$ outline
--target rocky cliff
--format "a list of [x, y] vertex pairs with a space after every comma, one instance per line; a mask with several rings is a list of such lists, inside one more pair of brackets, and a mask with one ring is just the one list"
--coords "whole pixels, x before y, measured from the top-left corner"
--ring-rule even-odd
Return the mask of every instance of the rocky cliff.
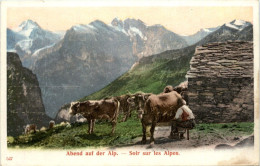
[[32, 73], [29, 69], [23, 67], [20, 60], [18, 55], [14, 53], [8, 53], [7, 56], [7, 135], [16, 136], [20, 134], [24, 131], [23, 127], [27, 124], [36, 124], [39, 128], [43, 126], [47, 126], [49, 122], [50, 118], [45, 114], [45, 109], [42, 100], [41, 96], [41, 92], [38, 81], [36, 75]]

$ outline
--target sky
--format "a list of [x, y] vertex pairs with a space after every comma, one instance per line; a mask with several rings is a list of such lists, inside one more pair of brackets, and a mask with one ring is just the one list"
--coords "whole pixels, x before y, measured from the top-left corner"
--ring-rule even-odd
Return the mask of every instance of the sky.
[[77, 24], [87, 24], [98, 19], [108, 24], [116, 17], [122, 20], [129, 18], [139, 19], [148, 25], [161, 24], [166, 28], [180, 35], [190, 35], [195, 33], [202, 28], [206, 28], [215, 27], [231, 21], [235, 19], [241, 19], [253, 23], [253, 7], [174, 7], [169, 7], [9, 7], [7, 10], [7, 27], [12, 29], [17, 27], [24, 21], [28, 19], [35, 21], [44, 29], [52, 31], [65, 31]]

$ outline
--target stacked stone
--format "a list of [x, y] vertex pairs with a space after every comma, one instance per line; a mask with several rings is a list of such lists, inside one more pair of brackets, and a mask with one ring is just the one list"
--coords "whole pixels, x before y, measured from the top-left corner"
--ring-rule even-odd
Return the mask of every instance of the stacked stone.
[[195, 54], [190, 63], [190, 70], [187, 75], [188, 79], [189, 101], [190, 106], [196, 116], [197, 122], [231, 122], [254, 121], [254, 99], [253, 72], [253, 42], [235, 41], [223, 43], [213, 43], [197, 47]]

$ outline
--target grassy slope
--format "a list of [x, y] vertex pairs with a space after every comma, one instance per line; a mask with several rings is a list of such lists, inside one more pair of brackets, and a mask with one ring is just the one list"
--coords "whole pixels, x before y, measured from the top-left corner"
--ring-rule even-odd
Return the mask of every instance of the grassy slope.
[[109, 146], [116, 145], [127, 144], [131, 143], [132, 139], [133, 139], [142, 135], [141, 124], [136, 118], [136, 115], [134, 115], [126, 122], [118, 123], [116, 127], [115, 134], [111, 136], [112, 127], [110, 123], [106, 122], [100, 122], [96, 123], [95, 127], [94, 134], [87, 134], [88, 128], [88, 123], [77, 123], [73, 124], [69, 127], [63, 126], [59, 124], [52, 129], [44, 131], [40, 131], [34, 134], [33, 133], [26, 135], [22, 135], [14, 138], [12, 137], [8, 137], [8, 147], [14, 147], [19, 146], [19, 148], [33, 147], [42, 148], [63, 148], [67, 149], [72, 148], [97, 147], [102, 146]]
[[156, 94], [162, 92], [162, 91], [166, 85], [178, 85], [180, 82], [185, 81], [185, 76], [189, 68], [189, 62], [192, 56], [188, 55], [185, 55], [181, 57], [173, 60], [165, 59], [158, 59], [151, 63], [146, 63], [140, 64], [135, 67], [131, 70], [124, 74], [120, 77], [101, 90], [86, 97], [80, 100], [93, 99], [100, 99], [105, 97], [116, 96], [128, 93], [134, 93], [138, 91], [149, 93], [154, 93]]
[[[98, 123], [95, 128], [95, 133], [91, 135], [87, 134], [88, 125], [86, 123], [80, 124], [75, 124], [68, 128], [64, 126], [56, 125], [54, 129], [38, 132], [36, 134], [22, 135], [18, 137], [8, 137], [8, 147], [15, 148], [50, 148], [59, 149], [82, 148], [91, 147], [112, 146], [125, 145], [136, 142], [132, 139], [142, 136], [141, 123], [133, 117], [126, 122], [118, 123], [115, 134], [112, 137], [110, 134], [112, 128], [110, 124], [106, 122]], [[254, 130], [254, 124], [251, 122], [244, 122], [242, 123], [237, 123], [215, 124], [198, 124], [192, 131], [191, 129], [191, 134], [196, 132], [196, 137], [192, 139], [199, 139], [206, 138], [209, 136], [216, 136], [222, 138], [224, 142], [225, 137], [232, 136], [230, 137], [245, 136], [252, 134]], [[167, 137], [168, 135], [164, 136]]]

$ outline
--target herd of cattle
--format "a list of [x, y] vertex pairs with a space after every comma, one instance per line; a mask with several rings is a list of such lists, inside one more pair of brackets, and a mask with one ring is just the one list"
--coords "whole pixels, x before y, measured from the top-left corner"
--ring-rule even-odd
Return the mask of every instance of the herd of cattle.
[[[178, 126], [183, 128], [187, 128], [191, 129], [195, 126], [194, 119], [192, 112], [186, 105], [188, 102], [187, 88], [187, 84], [181, 84], [174, 88], [171, 86], [166, 86], [163, 91], [163, 92], [157, 95], [149, 93], [138, 93], [131, 95], [129, 94], [116, 97], [107, 98], [100, 100], [89, 100], [82, 102], [72, 102], [70, 108], [69, 112], [71, 116], [80, 114], [87, 119], [89, 126], [88, 132], [89, 134], [93, 133], [96, 119], [105, 119], [110, 121], [112, 125], [112, 134], [114, 133], [118, 118], [119, 114], [122, 113], [123, 117], [122, 121], [124, 122], [131, 116], [132, 110], [137, 110], [138, 118], [141, 119], [143, 135], [142, 142], [144, 145], [146, 142], [146, 127], [151, 124], [150, 134], [151, 132], [150, 141], [152, 143], [154, 143], [154, 132], [156, 124], [162, 122], [172, 122], [176, 121], [179, 123], [171, 123], [174, 124], [178, 124], [177, 126], [172, 124], [171, 130], [171, 134], [178, 134]], [[32, 124], [25, 127], [25, 135], [31, 131], [36, 132], [36, 125]], [[49, 122], [49, 129], [53, 128], [55, 124], [54, 120]]]
[[[180, 124], [184, 121], [191, 121], [192, 123], [189, 128], [194, 127], [194, 117], [190, 109], [187, 109], [186, 105], [188, 101], [187, 94], [187, 87], [179, 86], [174, 88], [171, 86], [166, 86], [163, 91], [163, 92], [157, 95], [149, 93], [138, 93], [131, 95], [124, 95], [117, 97], [106, 98], [101, 100], [89, 100], [82, 102], [71, 102], [70, 113], [72, 115], [80, 114], [87, 119], [89, 126], [88, 133], [90, 134], [94, 132], [95, 119], [105, 119], [111, 121], [112, 125], [112, 134], [114, 133], [119, 113], [123, 113], [124, 116], [122, 121], [126, 121], [131, 115], [132, 110], [137, 110], [138, 116], [141, 120], [143, 133], [142, 143], [146, 143], [146, 127], [151, 124], [150, 134], [151, 132], [150, 141], [152, 143], [154, 143], [154, 132], [156, 124], [162, 122], [170, 122], [176, 120], [176, 112], [180, 110], [182, 115], [180, 116], [181, 120]], [[173, 125], [171, 130], [177, 132], [175, 128], [179, 127]], [[184, 118], [184, 112], [187, 116]]]

